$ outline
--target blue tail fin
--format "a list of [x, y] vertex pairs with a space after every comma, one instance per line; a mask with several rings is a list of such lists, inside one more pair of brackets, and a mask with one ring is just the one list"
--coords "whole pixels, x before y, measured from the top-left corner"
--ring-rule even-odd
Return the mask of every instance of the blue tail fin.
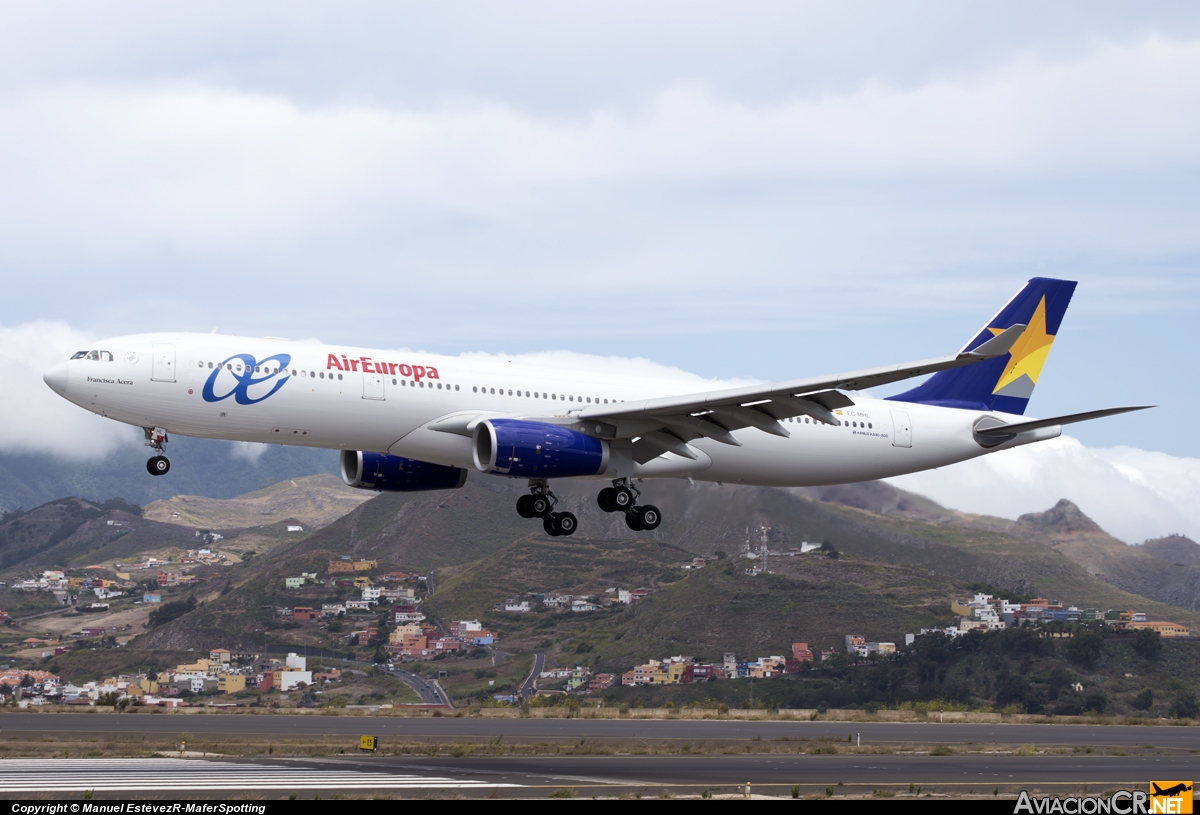
[[1044, 278], [1032, 278], [962, 350], [969, 351], [1015, 324], [1024, 324], [1028, 326], [1009, 354], [970, 366], [939, 372], [917, 387], [888, 398], [892, 400], [959, 408], [998, 411], [1021, 415], [1025, 410], [1076, 286], [1076, 282]]

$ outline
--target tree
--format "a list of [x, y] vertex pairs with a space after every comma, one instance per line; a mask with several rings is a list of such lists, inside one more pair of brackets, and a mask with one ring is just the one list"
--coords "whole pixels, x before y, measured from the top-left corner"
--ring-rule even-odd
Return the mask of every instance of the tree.
[[1152, 707], [1154, 696], [1153, 692], [1150, 688], [1146, 688], [1139, 693], [1135, 698], [1132, 705], [1135, 710], [1148, 710]]
[[1070, 641], [1066, 650], [1068, 659], [1077, 664], [1090, 669], [1094, 667], [1103, 653], [1104, 645], [1103, 639], [1097, 631], [1086, 630], [1077, 633]]
[[1172, 718], [1195, 718], [1200, 717], [1200, 706], [1194, 693], [1185, 692], [1179, 694], [1175, 699], [1170, 708], [1170, 714]]
[[1137, 631], [1132, 643], [1133, 650], [1140, 656], [1151, 661], [1158, 660], [1163, 650], [1160, 633], [1151, 629], [1144, 628]]

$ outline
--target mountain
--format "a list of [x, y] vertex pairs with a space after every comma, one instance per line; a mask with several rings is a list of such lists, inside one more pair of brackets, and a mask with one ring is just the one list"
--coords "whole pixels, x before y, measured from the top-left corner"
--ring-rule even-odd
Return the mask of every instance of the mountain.
[[193, 532], [175, 525], [159, 523], [121, 509], [104, 507], [78, 498], [65, 498], [50, 502], [27, 512], [9, 512], [0, 519], [0, 568], [6, 575], [36, 574], [47, 568], [70, 569], [133, 556], [139, 553], [169, 547], [184, 548], [194, 545]]
[[[324, 575], [329, 560], [345, 555], [379, 561], [379, 571], [434, 572], [436, 589], [427, 612], [442, 620], [493, 616], [492, 605], [525, 591], [558, 589], [602, 596], [606, 588], [646, 586], [657, 590], [641, 608], [618, 614], [554, 616], [546, 619], [499, 617], [507, 648], [533, 648], [547, 640], [572, 647], [582, 643], [612, 662], [661, 650], [704, 654], [752, 645], [777, 652], [795, 639], [831, 647], [848, 631], [883, 640], [901, 639], [906, 631], [950, 623], [949, 603], [984, 583], [1018, 594], [1049, 596], [1084, 607], [1136, 609], [1194, 626], [1200, 615], [1134, 595], [1080, 565], [1048, 542], [1052, 533], [1096, 535], [1091, 521], [1064, 510], [1064, 521], [1030, 519], [1014, 522], [940, 511], [933, 503], [867, 485], [862, 496], [841, 488], [827, 502], [791, 490], [666, 481], [642, 486], [667, 519], [655, 533], [632, 533], [618, 516], [603, 513], [595, 504], [594, 483], [556, 484], [561, 505], [579, 515], [581, 531], [571, 538], [549, 539], [536, 522], [518, 518], [513, 503], [525, 489], [520, 482], [473, 476], [460, 491], [379, 495], [302, 540], [286, 541], [251, 562], [233, 567], [221, 596], [188, 615], [143, 636], [144, 646], [179, 648], [260, 643], [265, 637], [316, 646], [336, 644], [316, 626], [286, 628], [272, 609], [331, 601], [336, 595], [328, 586], [285, 592], [282, 578], [312, 570]], [[817, 554], [769, 557], [770, 575], [747, 576], [744, 554], [764, 544], [774, 551], [798, 550], [802, 542], [830, 541], [840, 558]], [[713, 558], [726, 554], [721, 566], [688, 573], [679, 564], [697, 555]], [[858, 508], [853, 502], [888, 510], [893, 514]]]
[[225, 499], [193, 495], [178, 495], [168, 499], [155, 501], [143, 508], [143, 517], [152, 520], [197, 528], [222, 530], [248, 528], [277, 522], [287, 517], [307, 526], [323, 527], [342, 517], [362, 503], [374, 497], [374, 493], [348, 487], [337, 477], [330, 475], [316, 475], [289, 479], [257, 491]]
[[1200, 568], [1200, 545], [1183, 535], [1173, 535], [1167, 537], [1149, 540], [1140, 545], [1140, 549], [1148, 554], [1176, 565], [1196, 568]]
[[1109, 535], [1069, 501], [1063, 499], [1047, 511], [1023, 515], [1008, 528], [1011, 533], [1050, 546], [1098, 578], [1132, 593], [1183, 608], [1200, 611], [1200, 547], [1184, 537], [1159, 539], [1140, 546], [1129, 546]]
[[102, 501], [115, 496], [135, 504], [144, 504], [182, 494], [227, 498], [263, 488], [287, 479], [324, 473], [337, 475], [338, 461], [335, 451], [277, 446], [248, 447], [251, 453], [261, 450], [261, 456], [248, 456], [234, 443], [177, 436], [171, 439], [167, 450], [173, 466], [167, 475], [155, 477], [146, 472], [145, 463], [149, 456], [148, 448], [133, 446], [120, 448], [100, 461], [79, 461], [42, 454], [0, 454], [0, 511], [33, 507], [61, 498], [76, 496], [95, 501]]

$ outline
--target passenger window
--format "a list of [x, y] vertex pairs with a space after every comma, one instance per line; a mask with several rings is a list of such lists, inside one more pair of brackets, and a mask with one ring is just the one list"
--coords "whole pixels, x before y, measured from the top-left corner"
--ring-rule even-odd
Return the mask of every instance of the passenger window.
[[472, 392], [476, 393], [478, 392], [478, 388], [477, 386], [473, 386]]
[[343, 377], [342, 374], [338, 374], [337, 378], [339, 379], [337, 380], [342, 380]]
[[495, 394], [495, 390], [493, 387], [490, 392], [493, 396]]
[[87, 353], [86, 351], [78, 351], [69, 359], [73, 360], [82, 358], [86, 357]]
[[553, 394], [552, 393], [550, 398], [553, 400], [557, 400], [557, 396]]

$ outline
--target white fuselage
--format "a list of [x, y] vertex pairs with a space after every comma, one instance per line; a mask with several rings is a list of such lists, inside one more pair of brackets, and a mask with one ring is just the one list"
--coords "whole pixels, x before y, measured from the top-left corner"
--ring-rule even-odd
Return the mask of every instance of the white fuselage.
[[[66, 399], [98, 414], [136, 426], [197, 437], [383, 453], [474, 470], [471, 439], [465, 435], [431, 430], [428, 425], [459, 413], [565, 422], [588, 406], [692, 393], [696, 383], [528, 364], [496, 358], [457, 357], [206, 334], [121, 336], [92, 345], [109, 353], [98, 359], [72, 359], [63, 373]], [[733, 432], [742, 447], [702, 438], [689, 443], [700, 454], [695, 461], [668, 453], [645, 464], [616, 463], [598, 477], [691, 477], [698, 480], [773, 486], [806, 486], [872, 480], [951, 464], [987, 453], [1060, 435], [1058, 426], [1027, 432], [1001, 445], [985, 449], [972, 438], [973, 423], [986, 414], [1019, 421], [1023, 417], [873, 399], [854, 394], [854, 406], [837, 411], [843, 424], [834, 427], [800, 417], [782, 421], [790, 439], [749, 428]]]

